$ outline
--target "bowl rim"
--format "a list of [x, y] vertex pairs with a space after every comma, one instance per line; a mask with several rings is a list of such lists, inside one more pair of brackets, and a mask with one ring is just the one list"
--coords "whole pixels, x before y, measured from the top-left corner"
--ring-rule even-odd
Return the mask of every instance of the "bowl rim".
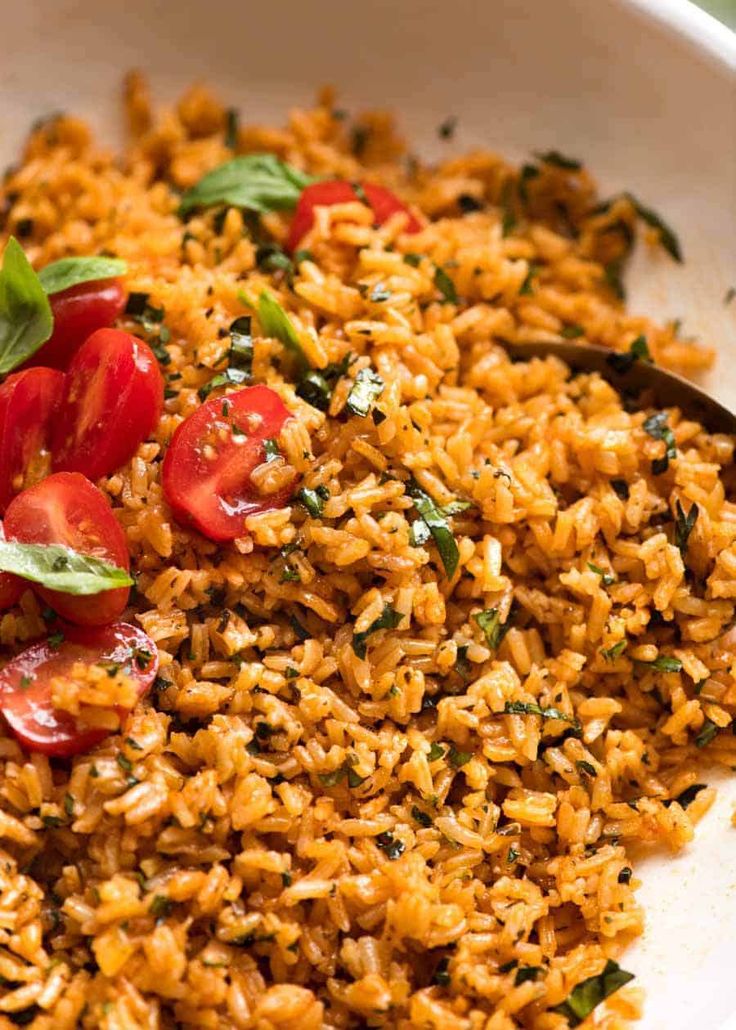
[[654, 22], [667, 34], [681, 38], [709, 64], [726, 73], [736, 84], [736, 32], [690, 0], [616, 0], [620, 5], [634, 9], [650, 22]]

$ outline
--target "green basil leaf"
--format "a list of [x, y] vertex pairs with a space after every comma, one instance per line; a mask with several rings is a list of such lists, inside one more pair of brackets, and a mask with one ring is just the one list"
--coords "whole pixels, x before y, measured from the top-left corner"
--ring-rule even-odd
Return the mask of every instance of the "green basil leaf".
[[208, 173], [193, 187], [185, 192], [180, 202], [179, 213], [182, 217], [197, 208], [208, 207], [221, 204], [256, 211], [261, 213], [294, 208], [302, 191], [306, 186], [315, 181], [313, 177], [283, 162], [271, 154], [254, 154], [235, 158], [219, 166]]
[[458, 304], [458, 295], [453, 281], [445, 270], [441, 266], [436, 266], [433, 281], [435, 286], [441, 294], [444, 300], [449, 303]]
[[346, 400], [346, 405], [352, 414], [362, 417], [367, 417], [375, 402], [382, 393], [385, 387], [384, 381], [379, 374], [370, 368], [364, 368], [359, 371]]
[[548, 719], [565, 721], [575, 726], [579, 726], [578, 720], [553, 707], [543, 707], [535, 703], [530, 702], [512, 701], [506, 701], [504, 708], [504, 714], [534, 714], [540, 716], [544, 719]]
[[[306, 367], [308, 364], [295, 329], [285, 310], [270, 291], [263, 289], [255, 306], [260, 324], [264, 335], [277, 339], [289, 350], [295, 355], [301, 365]], [[242, 293], [240, 298], [250, 306], [254, 307], [253, 303]]]
[[39, 270], [38, 276], [42, 286], [49, 296], [83, 283], [114, 278], [124, 275], [127, 271], [127, 263], [121, 259], [98, 256], [63, 257]]
[[649, 667], [656, 671], [665, 672], [679, 672], [683, 667], [681, 660], [673, 656], [665, 655], [661, 655], [651, 661], [637, 661], [638, 665]]
[[699, 508], [697, 504], [693, 503], [690, 508], [689, 512], [686, 514], [679, 499], [676, 502], [675, 542], [684, 559], [686, 554], [690, 535], [697, 521], [699, 514]]
[[9, 572], [48, 588], [74, 595], [94, 595], [108, 590], [132, 585], [133, 581], [127, 571], [93, 556], [81, 554], [69, 548], [58, 545], [26, 544], [9, 541], [0, 541], [0, 571]]
[[352, 644], [354, 652], [360, 659], [365, 659], [367, 652], [366, 642], [368, 637], [375, 632], [382, 629], [393, 629], [397, 627], [404, 617], [402, 613], [396, 611], [390, 603], [385, 603], [382, 614], [370, 624], [366, 630], [358, 633], [354, 633]]
[[567, 1018], [570, 1027], [576, 1027], [603, 1001], [633, 979], [634, 975], [620, 968], [616, 962], [609, 959], [601, 973], [586, 979], [577, 984], [565, 1002], [555, 1007], [553, 1011], [560, 1013]]
[[648, 225], [659, 233], [659, 242], [675, 261], [683, 263], [683, 256], [680, 243], [676, 234], [660, 215], [652, 209], [647, 207], [631, 194], [627, 192], [626, 196], [635, 209], [640, 218]]
[[447, 577], [451, 579], [457, 568], [459, 560], [459, 550], [454, 536], [445, 516], [435, 501], [412, 480], [406, 485], [406, 492], [413, 501], [416, 512], [424, 521], [431, 533], [443, 564]]
[[36, 273], [28, 261], [22, 248], [14, 237], [10, 237], [5, 248], [0, 276], [0, 375], [7, 374], [34, 354], [50, 338], [53, 328], [53, 317], [48, 298]]
[[498, 608], [492, 608], [487, 610], [479, 612], [473, 614], [472, 617], [484, 634], [488, 645], [493, 651], [497, 650], [511, 625], [509, 621], [502, 623], [500, 620], [500, 614]]

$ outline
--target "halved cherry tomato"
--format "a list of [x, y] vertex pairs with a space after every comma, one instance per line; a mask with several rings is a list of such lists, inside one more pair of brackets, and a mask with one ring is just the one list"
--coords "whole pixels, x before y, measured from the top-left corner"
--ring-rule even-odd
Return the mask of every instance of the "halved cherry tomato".
[[50, 466], [49, 442], [52, 420], [58, 408], [63, 391], [64, 373], [48, 368], [33, 368], [10, 375], [0, 387], [0, 512], [4, 511], [16, 493], [42, 476]]
[[[17, 576], [4, 572], [0, 572], [0, 611], [3, 611], [15, 605], [27, 587], [27, 583]], [[3, 527], [0, 524], [0, 541], [5, 539]]]
[[24, 368], [40, 365], [65, 370], [77, 350], [92, 333], [99, 329], [111, 326], [124, 310], [127, 294], [122, 282], [116, 278], [82, 283], [50, 296], [49, 300], [54, 318], [53, 332], [48, 341], [26, 362]]
[[[29, 750], [57, 757], [68, 757], [88, 750], [107, 736], [109, 731], [97, 728], [84, 728], [70, 713], [53, 708], [51, 700], [51, 680], [56, 677], [68, 675], [73, 665], [80, 662], [120, 666], [137, 684], [139, 697], [143, 696], [151, 686], [158, 670], [158, 654], [155, 645], [141, 629], [126, 623], [116, 623], [102, 628], [88, 629], [71, 626], [63, 626], [63, 640], [56, 646], [47, 640], [34, 644], [16, 656], [0, 670], [0, 710], [21, 745]], [[122, 717], [126, 710], [116, 709]]]
[[[59, 544], [85, 554], [101, 558], [128, 571], [130, 562], [125, 535], [102, 492], [80, 473], [55, 473], [16, 497], [7, 508], [4, 524], [6, 538], [24, 543]], [[72, 595], [33, 584], [33, 589], [63, 618], [81, 626], [101, 626], [111, 622], [119, 616], [128, 602], [129, 587], [116, 588], [93, 595]]]
[[291, 488], [269, 495], [260, 493], [249, 477], [253, 469], [265, 460], [264, 439], [276, 437], [291, 414], [274, 391], [262, 384], [206, 401], [176, 429], [164, 459], [162, 477], [164, 494], [176, 518], [184, 524], [193, 526], [210, 539], [217, 541], [232, 540], [245, 533], [244, 518], [251, 514], [284, 506], [292, 492]]
[[[297, 204], [290, 228], [286, 246], [288, 250], [294, 251], [301, 240], [312, 227], [314, 223], [314, 209], [318, 206], [329, 206], [362, 199], [352, 184], [344, 180], [333, 180], [314, 183], [303, 190]], [[415, 233], [421, 230], [420, 223], [404, 203], [385, 187], [366, 183], [360, 185], [379, 225], [384, 223], [391, 215], [399, 211], [406, 213], [409, 217], [404, 232]]]
[[110, 473], [130, 459], [141, 442], [150, 434], [157, 422], [163, 406], [163, 381], [157, 360], [145, 342], [121, 330], [101, 329], [91, 335], [76, 353], [68, 369], [64, 394], [54, 426], [52, 449], [54, 470], [80, 472], [93, 480]]

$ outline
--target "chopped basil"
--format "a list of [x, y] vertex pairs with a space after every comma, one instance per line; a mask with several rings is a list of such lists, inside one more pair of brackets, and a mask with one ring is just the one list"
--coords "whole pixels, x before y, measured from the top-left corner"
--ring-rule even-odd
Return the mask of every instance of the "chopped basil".
[[446, 518], [441, 509], [431, 497], [421, 489], [415, 481], [411, 480], [406, 487], [406, 492], [413, 501], [416, 512], [423, 519], [430, 531], [435, 543], [447, 577], [452, 578], [456, 571], [459, 560], [459, 552], [457, 544]]
[[374, 303], [382, 303], [388, 300], [392, 295], [391, 291], [386, 288], [383, 284], [379, 283], [372, 288], [368, 294], [368, 299]]
[[296, 496], [297, 500], [302, 503], [312, 517], [321, 517], [324, 506], [324, 501], [329, 498], [329, 492], [325, 486], [319, 486], [315, 489], [304, 487], [299, 490]]
[[614, 661], [623, 654], [626, 649], [627, 645], [626, 639], [624, 639], [617, 642], [617, 643], [606, 649], [602, 649], [601, 652], [605, 659], [610, 661]]
[[595, 767], [590, 763], [585, 760], [576, 760], [576, 767], [580, 772], [593, 777], [597, 775]]
[[279, 448], [277, 440], [274, 438], [264, 438], [263, 443], [266, 462], [270, 462], [282, 456]]
[[518, 189], [520, 199], [525, 203], [528, 201], [528, 182], [540, 176], [540, 170], [535, 164], [527, 163], [522, 166], [519, 174]]
[[578, 720], [554, 707], [542, 707], [536, 703], [515, 701], [506, 701], [504, 708], [504, 714], [532, 714], [540, 716], [544, 719], [561, 720], [569, 723], [575, 726], [579, 726]]
[[405, 850], [405, 844], [399, 839], [394, 837], [391, 833], [386, 831], [377, 835], [376, 842], [377, 846], [385, 853], [387, 858], [391, 861], [397, 860]]
[[488, 645], [493, 651], [497, 650], [501, 643], [510, 626], [508, 620], [503, 623], [500, 620], [500, 611], [496, 608], [492, 608], [481, 612], [473, 613], [472, 617], [483, 632]]
[[432, 976], [432, 982], [438, 986], [445, 987], [449, 985], [451, 981], [449, 970], [450, 957], [444, 956], [438, 963]]
[[459, 769], [470, 761], [473, 757], [473, 753], [464, 752], [457, 749], [452, 745], [451, 745], [447, 755], [449, 762], [455, 769]]
[[403, 261], [412, 267], [416, 268], [420, 265], [423, 256], [421, 254], [409, 252], [403, 255]]
[[238, 140], [239, 120], [239, 112], [235, 108], [231, 108], [226, 111], [226, 125], [224, 143], [227, 148], [233, 150], [236, 148]]
[[366, 659], [367, 649], [367, 638], [375, 632], [384, 629], [395, 629], [400, 623], [404, 617], [402, 613], [396, 611], [390, 603], [386, 603], [380, 616], [371, 623], [366, 630], [353, 634], [352, 646], [355, 654], [362, 659]]
[[40, 270], [38, 275], [41, 285], [49, 296], [83, 283], [119, 277], [127, 272], [126, 262], [120, 259], [101, 256], [82, 257], [66, 257], [51, 263]]
[[682, 668], [682, 662], [676, 657], [665, 655], [661, 655], [651, 661], [643, 662], [637, 661], [637, 664], [648, 667], [656, 671], [665, 672], [679, 672]]
[[428, 828], [432, 825], [433, 821], [432, 817], [416, 806], [412, 806], [411, 813], [412, 817], [418, 824], [424, 828]]
[[582, 162], [578, 160], [564, 155], [555, 149], [542, 153], [537, 152], [535, 155], [541, 162], [561, 169], [575, 171], [582, 169]]
[[275, 243], [265, 243], [258, 246], [256, 250], [256, 264], [260, 270], [267, 272], [283, 271], [287, 273], [287, 279], [293, 274], [294, 266], [291, 258]]
[[[264, 289], [259, 296], [257, 304], [257, 313], [264, 335], [277, 339], [289, 350], [295, 355], [301, 365], [306, 366], [307, 362], [297, 333], [291, 321], [282, 306], [270, 292]], [[240, 295], [249, 305], [253, 306], [244, 295]]]
[[441, 507], [441, 511], [444, 515], [449, 516], [459, 514], [473, 507], [473, 502], [468, 500], [457, 499]]
[[345, 777], [345, 768], [341, 766], [335, 770], [327, 773], [319, 773], [318, 776], [319, 780], [327, 787], [334, 787]]
[[672, 430], [668, 425], [668, 412], [659, 412], [647, 418], [643, 424], [644, 431], [655, 440], [663, 440], [666, 446], [666, 452], [663, 458], [654, 459], [651, 464], [652, 474], [658, 475], [666, 471], [669, 466], [669, 462], [677, 457], [676, 441]]
[[516, 972], [514, 983], [516, 987], [527, 981], [536, 981], [544, 972], [543, 967], [519, 966]]
[[379, 374], [370, 368], [363, 368], [358, 373], [346, 401], [347, 408], [355, 415], [362, 417], [367, 417], [375, 403], [382, 393], [385, 387], [384, 381]]
[[437, 127], [437, 134], [440, 139], [447, 142], [453, 138], [457, 125], [458, 120], [456, 116], [449, 116]]
[[338, 362], [331, 363], [321, 370], [306, 370], [296, 388], [297, 395], [319, 410], [327, 412], [334, 388], [339, 379], [346, 374], [355, 356], [350, 351]]
[[519, 290], [519, 295], [530, 295], [534, 292], [532, 287], [534, 279], [538, 273], [540, 266], [534, 262], [529, 262], [527, 274]]
[[658, 231], [660, 243], [675, 261], [682, 264], [683, 256], [678, 237], [672, 229], [657, 212], [645, 206], [630, 193], [624, 194], [635, 209], [640, 218], [651, 227]]
[[445, 753], [445, 749], [437, 742], [432, 742], [428, 755], [428, 761], [432, 762], [444, 757]]
[[630, 492], [628, 483], [622, 479], [611, 479], [610, 482], [611, 487], [619, 498], [622, 500], [628, 500], [629, 498]]
[[608, 573], [603, 569], [590, 561], [586, 563], [588, 568], [601, 578], [602, 586], [611, 586], [615, 581], [615, 575]]
[[466, 214], [478, 211], [483, 209], [483, 202], [470, 194], [464, 193], [457, 196], [457, 203], [458, 207], [463, 214]]
[[198, 183], [183, 194], [179, 208], [179, 215], [184, 216], [196, 208], [224, 205], [247, 209], [262, 213], [294, 208], [304, 188], [315, 180], [305, 173], [283, 162], [272, 154], [253, 154], [237, 157], [219, 166], [204, 176]]
[[509, 849], [507, 853], [507, 858], [506, 860], [508, 864], [514, 864], [518, 860], [520, 856], [520, 852], [516, 847], [512, 845]]
[[701, 791], [707, 787], [707, 784], [701, 783], [696, 783], [682, 791], [675, 799], [668, 799], [662, 803], [667, 807], [675, 800], [683, 809], [687, 809]]
[[675, 543], [684, 558], [686, 554], [691, 533], [697, 521], [699, 514], [699, 508], [697, 504], [693, 503], [689, 511], [686, 515], [679, 499], [677, 499], [676, 505]]
[[347, 780], [349, 788], [354, 789], [359, 788], [369, 777], [363, 777], [358, 774], [351, 765], [346, 763]]
[[150, 913], [157, 919], [167, 917], [170, 913], [174, 903], [167, 895], [155, 894], [149, 907]]
[[5, 247], [0, 275], [0, 375], [5, 375], [32, 356], [50, 338], [53, 328], [53, 316], [46, 292], [15, 237], [10, 237]]
[[562, 337], [568, 339], [573, 339], [584, 335], [585, 331], [583, 327], [577, 324], [572, 324], [562, 328], [561, 335]]
[[431, 536], [431, 532], [428, 526], [421, 518], [417, 518], [410, 526], [409, 533], [409, 541], [411, 546], [417, 547], [421, 546], [429, 540]]
[[700, 749], [704, 748], [714, 739], [718, 732], [719, 728], [714, 722], [706, 718], [701, 729], [695, 738], [695, 745]]
[[625, 300], [626, 292], [622, 277], [623, 275], [625, 259], [620, 258], [611, 261], [604, 266], [604, 280], [606, 284], [612, 291], [619, 300]]
[[204, 400], [214, 390], [227, 385], [241, 385], [249, 381], [251, 377], [253, 354], [253, 347], [251, 331], [251, 316], [240, 316], [232, 322], [229, 329], [230, 345], [227, 355], [228, 367], [222, 372], [217, 374], [206, 384], [198, 390], [199, 399]]
[[446, 302], [457, 305], [458, 303], [458, 297], [455, 286], [453, 281], [444, 269], [440, 266], [436, 266], [433, 279], [434, 284]]
[[621, 969], [616, 962], [609, 959], [601, 973], [579, 982], [565, 1001], [552, 1010], [568, 1018], [569, 1027], [576, 1027], [603, 1001], [633, 979], [634, 975]]
[[72, 595], [93, 595], [107, 590], [133, 585], [133, 580], [127, 571], [94, 556], [79, 553], [62, 545], [28, 544], [0, 540], [0, 571], [9, 572], [48, 588]]
[[608, 357], [606, 362], [617, 372], [621, 374], [628, 372], [638, 360], [651, 364], [653, 360], [649, 350], [647, 340], [644, 335], [639, 335], [631, 344], [627, 353], [612, 352]]
[[633, 870], [629, 867], [623, 867], [620, 871], [617, 878], [618, 883], [625, 884], [629, 884], [631, 880], [633, 874]]

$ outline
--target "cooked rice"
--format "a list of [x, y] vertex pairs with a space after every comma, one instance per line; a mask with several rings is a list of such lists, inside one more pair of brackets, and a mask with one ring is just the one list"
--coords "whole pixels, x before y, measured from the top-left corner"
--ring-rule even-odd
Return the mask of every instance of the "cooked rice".
[[[122, 728], [89, 754], [64, 763], [24, 752], [10, 735], [1, 736], [0, 1027], [24, 1021], [42, 1030], [179, 1027], [298, 1030], [374, 1026], [460, 1030], [555, 1030], [568, 1024], [554, 1008], [644, 928], [628, 873], [633, 845], [680, 849], [713, 799], [713, 789], [694, 790], [703, 758], [736, 765], [736, 737], [726, 731], [736, 710], [732, 625], [736, 595], [736, 508], [729, 497], [734, 442], [670, 410], [678, 455], [664, 474], [651, 473], [665, 446], [642, 429], [645, 418], [596, 375], [571, 377], [557, 359], [511, 364], [500, 343], [572, 336], [623, 351], [642, 333], [656, 361], [689, 373], [709, 365], [712, 352], [621, 306], [610, 280], [637, 224], [636, 210], [626, 198], [595, 215], [596, 188], [588, 172], [541, 164], [522, 209], [507, 202], [519, 172], [491, 153], [477, 152], [429, 167], [407, 159], [391, 118], [361, 115], [352, 134], [326, 90], [314, 111], [292, 111], [287, 126], [240, 128], [238, 152], [270, 151], [312, 173], [384, 182], [428, 216], [420, 235], [404, 235], [400, 215], [377, 229], [361, 203], [320, 209], [294, 280], [256, 268], [257, 221], [235, 209], [177, 217], [178, 193], [232, 154], [224, 144], [225, 110], [204, 88], [192, 88], [174, 109], [154, 119], [144, 80], [132, 75], [125, 84], [130, 143], [120, 157], [99, 149], [80, 120], [61, 116], [36, 128], [0, 194], [6, 234], [17, 234], [37, 268], [66, 254], [114, 253], [129, 262], [129, 285], [165, 308], [167, 400], [158, 430], [125, 468], [101, 482], [128, 537], [137, 583], [133, 617], [159, 646], [162, 675]], [[254, 380], [270, 384], [296, 416], [279, 439], [283, 462], [260, 473], [274, 491], [293, 478], [330, 492], [320, 518], [298, 505], [248, 518], [246, 534], [232, 546], [218, 546], [172, 522], [160, 485], [161, 453], [224, 353], [227, 326], [265, 285], [288, 310], [314, 367], [358, 355], [324, 414], [297, 397], [280, 342], [255, 335]], [[448, 582], [433, 543], [412, 546], [409, 474], [441, 505], [464, 498], [473, 506], [450, 518], [460, 554], [458, 573]], [[369, 362], [385, 380], [379, 425], [344, 409], [351, 378]], [[30, 592], [0, 620], [5, 655], [45, 632], [39, 605]], [[600, 1027], [621, 1029], [640, 1012], [640, 988], [630, 985], [594, 1011]], [[677, 502], [700, 509], [684, 560], [674, 535]], [[511, 627], [494, 652], [473, 615], [491, 608]], [[364, 660], [351, 645], [392, 604], [399, 626], [370, 633]], [[461, 302], [443, 304], [433, 282], [436, 264], [449, 270]], [[80, 682], [63, 693], [65, 707], [90, 700], [96, 684]], [[268, 214], [260, 226], [283, 242], [289, 216]], [[557, 709], [558, 719], [523, 712], [524, 703]], [[646, 665], [664, 656], [680, 659], [677, 672]], [[379, 283], [391, 297], [370, 299]]]

